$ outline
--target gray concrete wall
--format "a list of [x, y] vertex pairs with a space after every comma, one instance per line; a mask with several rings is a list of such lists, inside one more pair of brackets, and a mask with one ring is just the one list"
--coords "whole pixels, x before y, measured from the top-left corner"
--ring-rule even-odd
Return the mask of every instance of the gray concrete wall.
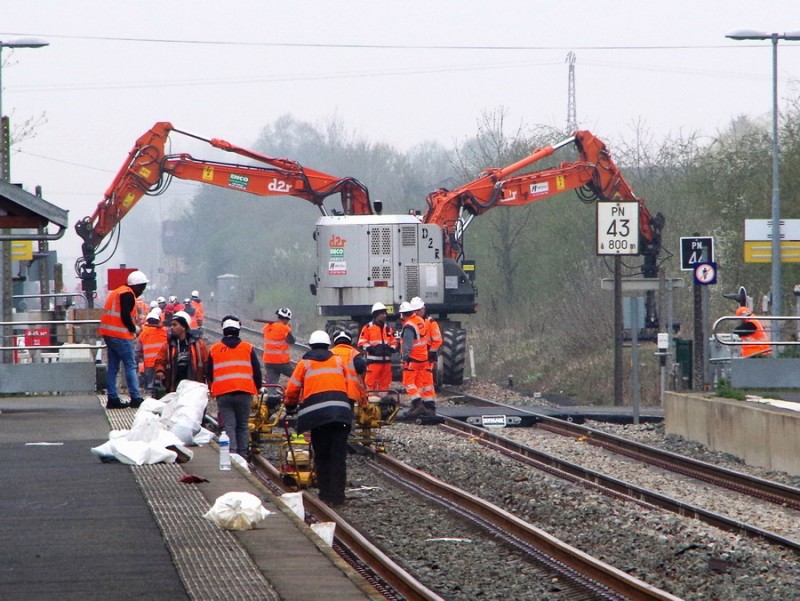
[[96, 365], [92, 362], [57, 362], [53, 363], [0, 364], [0, 393], [12, 394], [31, 393], [79, 393], [94, 392], [96, 388]]
[[700, 443], [712, 450], [731, 454], [741, 458], [748, 464], [800, 475], [800, 412], [776, 408], [757, 403], [704, 396], [700, 394], [664, 392], [665, 429], [668, 434], [675, 434]]

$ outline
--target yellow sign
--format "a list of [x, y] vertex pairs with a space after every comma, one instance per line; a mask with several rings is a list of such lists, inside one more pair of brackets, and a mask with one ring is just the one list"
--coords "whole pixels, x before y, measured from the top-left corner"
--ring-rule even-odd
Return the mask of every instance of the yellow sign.
[[20, 241], [11, 241], [11, 259], [18, 261], [31, 261], [33, 258], [33, 242], [29, 240], [24, 240]]
[[[745, 241], [744, 246], [744, 259], [746, 263], [771, 263], [772, 255], [772, 241]], [[781, 263], [789, 263], [800, 262], [800, 241], [781, 241], [780, 245]]]

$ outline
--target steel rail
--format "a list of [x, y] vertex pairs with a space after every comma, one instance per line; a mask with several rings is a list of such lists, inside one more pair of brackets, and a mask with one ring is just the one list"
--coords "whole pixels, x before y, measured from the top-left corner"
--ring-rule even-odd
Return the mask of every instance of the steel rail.
[[800, 489], [739, 472], [665, 450], [650, 446], [583, 425], [544, 415], [515, 406], [475, 396], [458, 393], [462, 397], [493, 407], [530, 415], [536, 419], [536, 427], [566, 436], [581, 437], [585, 442], [654, 466], [712, 484], [739, 493], [800, 511]]
[[796, 551], [800, 551], [800, 542], [728, 517], [601, 473], [545, 453], [476, 426], [450, 418], [445, 418], [445, 423], [438, 427], [452, 433], [468, 437], [511, 458], [556, 476], [572, 481], [576, 480], [604, 489], [604, 494], [626, 497], [634, 502], [645, 503], [680, 515], [698, 520], [723, 530], [758, 539]]
[[[307, 492], [303, 490], [303, 501], [305, 510], [319, 522], [335, 522], [335, 541], [343, 548], [335, 549], [340, 555], [375, 586], [387, 599], [401, 598], [407, 601], [445, 601], [437, 593], [428, 588], [385, 554], [332, 509]], [[290, 491], [282, 482], [277, 468], [264, 458], [256, 455], [251, 463], [260, 473], [267, 477], [272, 485], [285, 492]], [[348, 555], [368, 566], [382, 582], [377, 582], [371, 577], [364, 573], [364, 570], [347, 559]]]
[[563, 566], [568, 574], [593, 581], [612, 593], [606, 598], [620, 598], [643, 601], [648, 600], [677, 601], [679, 598], [644, 582], [569, 545], [542, 530], [487, 501], [457, 488], [385, 454], [372, 453], [375, 463], [397, 478], [408, 483], [414, 488], [435, 499], [443, 499], [446, 505], [473, 516], [477, 524], [493, 526], [498, 531], [506, 533], [552, 558], [554, 562], [551, 566]]

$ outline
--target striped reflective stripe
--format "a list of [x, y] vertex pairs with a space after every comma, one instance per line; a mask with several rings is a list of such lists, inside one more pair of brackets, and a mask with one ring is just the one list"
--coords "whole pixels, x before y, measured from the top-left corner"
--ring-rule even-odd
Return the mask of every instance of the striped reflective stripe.
[[228, 361], [220, 362], [217, 364], [215, 364], [215, 367], [222, 369], [233, 367], [245, 367], [249, 368], [252, 364], [248, 361], [234, 360], [230, 360]]
[[214, 382], [221, 382], [227, 380], [242, 378], [250, 378], [252, 381], [252, 374], [244, 372], [242, 373], [233, 373], [227, 374], [220, 376], [214, 378]]
[[336, 374], [343, 375], [343, 370], [335, 367], [313, 368], [307, 365], [306, 377], [314, 377], [325, 374]]
[[319, 410], [330, 408], [336, 408], [336, 407], [352, 410], [349, 402], [337, 400], [332, 400], [330, 401], [325, 401], [300, 409], [297, 415], [300, 416], [307, 415], [312, 412]]

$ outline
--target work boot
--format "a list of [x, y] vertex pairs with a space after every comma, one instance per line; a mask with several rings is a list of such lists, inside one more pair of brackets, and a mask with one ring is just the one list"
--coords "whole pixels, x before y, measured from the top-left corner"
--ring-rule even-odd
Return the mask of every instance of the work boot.
[[420, 416], [425, 415], [425, 408], [421, 398], [418, 397], [411, 400], [411, 407], [403, 414], [402, 418], [411, 418]]
[[113, 397], [109, 396], [107, 400], [106, 407], [108, 409], [118, 409], [127, 408], [128, 404], [121, 401], [119, 397]]
[[137, 398], [131, 398], [130, 400], [129, 407], [134, 409], [140, 407], [144, 399], [140, 397], [135, 397]]
[[428, 416], [436, 416], [436, 408], [435, 401], [424, 401], [423, 406], [423, 411], [424, 411], [423, 415]]

